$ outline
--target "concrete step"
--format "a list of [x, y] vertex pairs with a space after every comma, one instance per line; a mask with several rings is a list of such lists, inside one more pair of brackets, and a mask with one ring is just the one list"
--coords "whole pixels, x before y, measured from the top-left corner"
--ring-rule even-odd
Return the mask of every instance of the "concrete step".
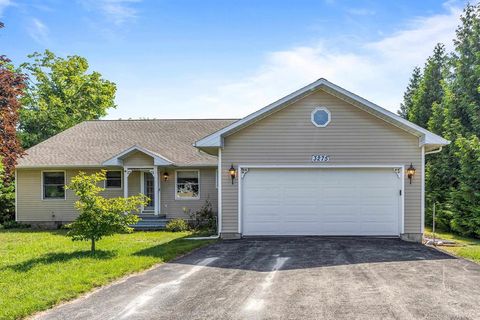
[[165, 229], [165, 227], [168, 221], [169, 220], [164, 217], [160, 216], [150, 216], [140, 215], [138, 216], [142, 219], [136, 224], [130, 226], [132, 227], [136, 230], [160, 230]]

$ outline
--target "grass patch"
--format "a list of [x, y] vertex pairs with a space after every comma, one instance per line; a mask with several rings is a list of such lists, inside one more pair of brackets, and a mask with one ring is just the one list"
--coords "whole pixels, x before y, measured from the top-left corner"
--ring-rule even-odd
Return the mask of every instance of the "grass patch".
[[[480, 263], [480, 240], [478, 239], [471, 238], [459, 236], [451, 233], [437, 230], [435, 234], [437, 238], [454, 241], [460, 245], [452, 247], [446, 246], [439, 247], [443, 250], [458, 256]], [[425, 227], [425, 236], [429, 237], [429, 238], [433, 237], [431, 228]]]
[[0, 319], [17, 319], [48, 308], [62, 301], [74, 298], [90, 290], [95, 287], [103, 285], [130, 273], [146, 269], [157, 263], [165, 262], [194, 249], [212, 242], [212, 241], [196, 241], [181, 239], [191, 234], [187, 232], [173, 233], [160, 231], [156, 232], [136, 232], [132, 234], [121, 234], [106, 238], [98, 242], [96, 255], [91, 255], [89, 242], [72, 242], [62, 231], [0, 230]]

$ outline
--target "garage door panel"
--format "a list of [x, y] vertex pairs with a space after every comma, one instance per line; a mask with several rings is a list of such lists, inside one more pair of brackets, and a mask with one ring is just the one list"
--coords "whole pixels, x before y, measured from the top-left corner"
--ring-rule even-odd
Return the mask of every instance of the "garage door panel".
[[400, 195], [401, 179], [390, 169], [331, 169], [250, 169], [243, 179], [241, 196], [243, 233], [247, 235], [399, 235]]

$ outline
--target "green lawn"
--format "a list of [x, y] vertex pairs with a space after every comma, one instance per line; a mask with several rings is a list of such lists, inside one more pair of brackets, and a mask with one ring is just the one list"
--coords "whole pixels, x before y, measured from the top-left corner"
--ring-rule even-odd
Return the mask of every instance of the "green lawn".
[[165, 262], [194, 249], [213, 242], [182, 239], [189, 233], [147, 232], [136, 232], [132, 234], [123, 234], [105, 238], [97, 243], [97, 252], [94, 257], [89, 253], [90, 244], [86, 242], [73, 242], [66, 236], [64, 231], [38, 231], [0, 230], [0, 319], [15, 319], [29, 315], [37, 311], [46, 309], [61, 301], [73, 298], [94, 288], [108, 283], [127, 274], [148, 268], [157, 263]]
[[[444, 246], [438, 247], [441, 249], [458, 256], [480, 263], [480, 240], [471, 238], [462, 237], [451, 233], [440, 231], [436, 231], [436, 238], [455, 241], [459, 245], [454, 247]], [[432, 237], [431, 228], [425, 227], [425, 236]]]

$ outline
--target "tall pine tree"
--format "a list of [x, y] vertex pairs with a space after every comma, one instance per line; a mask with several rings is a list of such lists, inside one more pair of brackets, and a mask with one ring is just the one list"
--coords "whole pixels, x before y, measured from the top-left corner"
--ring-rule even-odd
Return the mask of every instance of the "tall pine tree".
[[480, 157], [480, 5], [467, 5], [461, 17], [461, 22], [456, 31], [455, 50], [450, 56], [446, 57], [443, 45], [437, 45], [432, 56], [427, 61], [418, 88], [412, 93], [411, 87], [407, 88], [406, 96], [410, 97], [411, 103], [407, 111], [407, 119], [451, 140], [451, 144], [440, 153], [427, 156], [426, 173], [426, 222], [431, 223], [431, 207], [434, 201], [437, 205], [437, 223], [444, 228], [449, 228], [461, 234], [480, 236]]
[[442, 82], [445, 76], [447, 59], [444, 45], [439, 43], [435, 46], [434, 51], [432, 56], [428, 58], [423, 71], [423, 75], [418, 85], [418, 89], [413, 92], [411, 105], [408, 111], [407, 119], [425, 128], [428, 126], [428, 122], [431, 116], [434, 104], [439, 104], [442, 100], [444, 92]]
[[454, 139], [457, 134], [461, 134], [466, 136], [472, 133], [480, 136], [480, 94], [479, 90], [480, 86], [480, 4], [474, 5], [467, 5], [461, 18], [461, 24], [456, 31], [456, 39], [454, 39], [455, 49], [451, 59], [451, 64], [453, 71], [450, 86], [452, 91], [453, 97], [447, 107], [444, 127], [450, 138]]
[[455, 51], [451, 59], [453, 73], [450, 83], [451, 97], [446, 104], [444, 124], [444, 135], [453, 141], [449, 148], [450, 171], [455, 179], [452, 183], [449, 201], [452, 217], [451, 228], [460, 234], [480, 236], [480, 200], [478, 195], [480, 191], [480, 184], [477, 176], [480, 172], [480, 149], [478, 139], [480, 135], [480, 3], [476, 5], [467, 5], [461, 17], [461, 25], [456, 29]]
[[411, 109], [413, 102], [413, 97], [414, 93], [418, 90], [419, 84], [422, 77], [421, 70], [419, 67], [415, 67], [413, 70], [410, 80], [403, 97], [403, 101], [400, 106], [398, 113], [402, 118], [408, 119], [409, 110]]

